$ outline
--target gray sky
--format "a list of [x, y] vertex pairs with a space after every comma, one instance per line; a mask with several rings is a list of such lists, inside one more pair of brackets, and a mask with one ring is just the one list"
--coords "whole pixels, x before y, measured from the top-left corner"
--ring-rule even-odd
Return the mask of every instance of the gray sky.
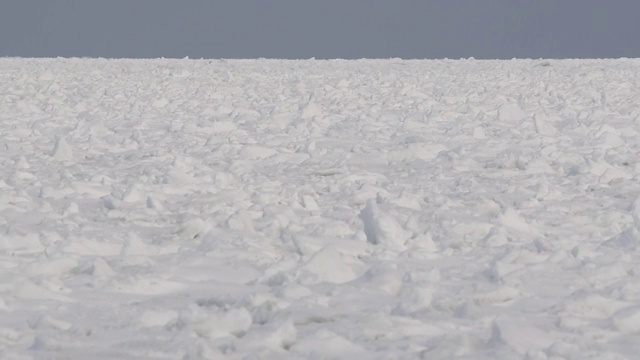
[[231, 58], [391, 58], [458, 58], [462, 57], [491, 58], [565, 58], [640, 57], [640, 0], [288, 0], [0, 0], [0, 56], [47, 57], [107, 57], [148, 58], [152, 57]]

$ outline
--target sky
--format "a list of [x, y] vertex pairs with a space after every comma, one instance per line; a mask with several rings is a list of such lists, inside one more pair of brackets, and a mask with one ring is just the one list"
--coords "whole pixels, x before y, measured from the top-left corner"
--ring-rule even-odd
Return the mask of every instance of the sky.
[[300, 59], [313, 58], [461, 58], [498, 59], [521, 58], [603, 58], [640, 57], [640, 1], [634, 0], [255, 0], [1, 0], [0, 5], [0, 57], [48, 57], [167, 58], [277, 58]]

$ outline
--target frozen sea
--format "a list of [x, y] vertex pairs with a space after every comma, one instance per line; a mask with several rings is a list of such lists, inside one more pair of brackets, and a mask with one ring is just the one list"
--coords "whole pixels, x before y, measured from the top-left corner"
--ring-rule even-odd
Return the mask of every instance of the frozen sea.
[[0, 359], [633, 359], [640, 351], [640, 60], [359, 60], [355, 61], [26, 59], [0, 58]]

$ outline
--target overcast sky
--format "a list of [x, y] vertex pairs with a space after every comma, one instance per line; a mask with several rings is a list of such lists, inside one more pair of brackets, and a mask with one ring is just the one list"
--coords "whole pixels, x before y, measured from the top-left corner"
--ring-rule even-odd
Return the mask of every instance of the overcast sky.
[[228, 58], [391, 58], [467, 58], [567, 58], [640, 57], [640, 0], [223, 0], [0, 0], [0, 56], [45, 57], [82, 57], [151, 58], [155, 57]]

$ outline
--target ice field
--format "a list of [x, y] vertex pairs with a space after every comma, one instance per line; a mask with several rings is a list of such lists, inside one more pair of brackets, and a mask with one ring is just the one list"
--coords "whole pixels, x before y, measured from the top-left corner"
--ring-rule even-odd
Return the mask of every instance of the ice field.
[[452, 61], [359, 60], [355, 61], [23, 59], [0, 58], [0, 359], [633, 359], [640, 353], [640, 60], [572, 60]]

